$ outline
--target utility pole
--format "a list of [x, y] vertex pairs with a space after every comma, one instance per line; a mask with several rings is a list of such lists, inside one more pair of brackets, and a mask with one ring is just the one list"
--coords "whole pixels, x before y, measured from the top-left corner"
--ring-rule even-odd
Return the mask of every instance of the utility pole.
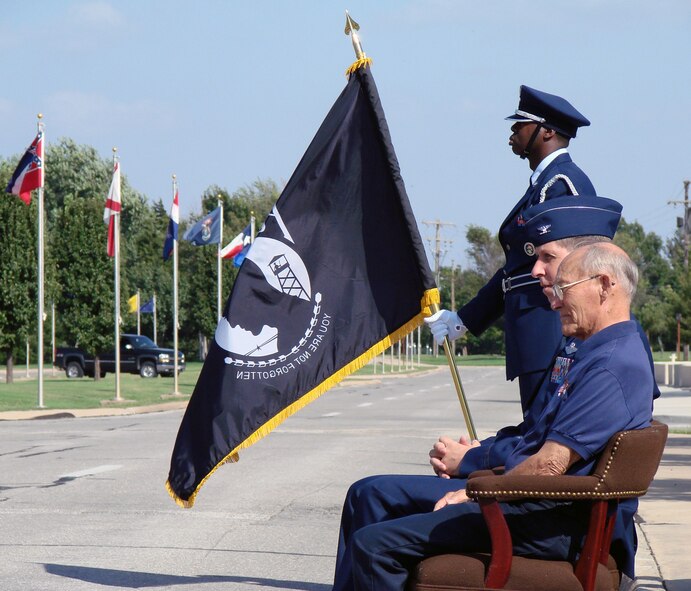
[[684, 184], [684, 201], [670, 201], [667, 203], [676, 205], [681, 204], [684, 206], [684, 214], [683, 218], [677, 218], [677, 227], [682, 228], [684, 249], [684, 265], [685, 269], [688, 269], [689, 255], [689, 244], [690, 240], [689, 235], [691, 231], [691, 220], [689, 214], [689, 186], [691, 181], [685, 179]]
[[[455, 293], [455, 264], [452, 260], [451, 266], [450, 277], [450, 296], [451, 310], [456, 310]], [[456, 341], [451, 341], [452, 353], [455, 358], [456, 352]]]
[[[440, 284], [440, 271], [442, 252], [441, 227], [446, 226], [450, 226], [455, 227], [455, 224], [449, 222], [445, 222], [438, 220], [433, 221], [423, 221], [423, 224], [435, 227], [435, 233], [433, 249], [434, 263], [434, 271], [437, 288]], [[450, 246], [453, 242], [452, 240], [446, 240], [444, 246], [446, 247]], [[427, 242], [431, 242], [429, 238]]]
[[[455, 227], [455, 224], [449, 222], [445, 222], [438, 220], [433, 221], [422, 221], [427, 226], [435, 226], [435, 233], [433, 249], [434, 263], [434, 270], [435, 282], [439, 290], [440, 288], [440, 276], [442, 252], [441, 227], [446, 226], [451, 226]], [[438, 346], [434, 342], [434, 356], [438, 356]], [[445, 246], [447, 247], [451, 245], [453, 241], [447, 239]], [[427, 242], [431, 242], [429, 238]]]

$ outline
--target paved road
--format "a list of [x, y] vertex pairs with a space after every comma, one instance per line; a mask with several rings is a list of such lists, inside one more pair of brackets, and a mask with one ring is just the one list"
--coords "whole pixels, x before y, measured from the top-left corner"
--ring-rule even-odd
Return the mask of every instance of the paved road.
[[[284, 589], [318, 591], [330, 590], [340, 506], [349, 483], [360, 477], [379, 472], [428, 473], [427, 450], [441, 432], [457, 436], [464, 431], [461, 411], [447, 369], [422, 376], [347, 383], [327, 393], [242, 454], [239, 464], [224, 466], [203, 487], [192, 510], [178, 509], [164, 489], [170, 453], [182, 414], [181, 410], [128, 416], [45, 420], [6, 421], [0, 423], [0, 527], [3, 559], [0, 563], [0, 588], [4, 591], [65, 591], [133, 589], [227, 591]], [[514, 388], [503, 381], [503, 368], [470, 368], [462, 372], [478, 431], [482, 434], [520, 419]]]

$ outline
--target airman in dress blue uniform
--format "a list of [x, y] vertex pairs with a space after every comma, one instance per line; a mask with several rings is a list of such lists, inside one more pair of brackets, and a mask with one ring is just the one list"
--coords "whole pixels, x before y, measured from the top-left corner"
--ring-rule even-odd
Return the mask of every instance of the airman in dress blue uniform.
[[534, 259], [534, 252], [526, 251], [523, 236], [524, 212], [528, 207], [560, 197], [578, 195], [595, 195], [595, 189], [586, 174], [572, 161], [567, 149], [570, 139], [576, 137], [578, 129], [591, 123], [564, 98], [521, 85], [518, 109], [506, 119], [513, 121], [509, 143], [516, 155], [527, 159], [533, 172], [528, 189], [502, 222], [498, 236], [506, 258], [505, 263], [471, 301], [455, 312], [442, 310], [426, 320], [438, 343], [447, 335], [453, 340], [468, 331], [477, 336], [503, 315], [505, 330], [506, 374], [509, 381], [518, 377], [522, 407], [527, 409], [561, 339], [559, 316], [550, 309], [537, 282], [530, 274]]
[[[444, 478], [419, 475], [381, 475], [368, 477], [353, 484], [348, 492], [343, 508], [337, 556], [334, 591], [341, 591], [352, 588], [351, 571], [351, 540], [356, 531], [367, 525], [419, 513], [430, 512], [437, 501], [447, 493], [463, 487], [467, 476], [473, 471], [505, 465], [507, 458], [522, 439], [523, 435], [539, 417], [578, 350], [579, 341], [565, 338], [553, 353], [550, 372], [546, 372], [541, 386], [524, 415], [524, 421], [520, 425], [507, 427], [473, 447], [466, 446], [459, 466], [437, 470]], [[536, 251], [561, 243], [564, 247], [557, 254], [561, 256], [581, 243], [612, 239], [616, 231], [622, 208], [616, 201], [598, 197], [566, 197], [560, 200], [536, 205], [526, 210], [524, 216], [526, 221], [522, 231], [522, 240]], [[635, 529], [631, 520], [637, 506], [621, 506], [622, 519], [617, 521], [617, 528], [614, 534], [612, 552], [621, 570], [632, 578], [635, 552]], [[537, 260], [534, 272], [548, 287], [561, 258], [552, 263], [552, 272]], [[652, 369], [652, 358], [643, 330], [639, 327], [639, 335], [644, 343]], [[453, 442], [447, 438], [442, 438], [451, 446]], [[660, 396], [655, 386], [654, 397]], [[564, 239], [572, 239], [568, 245]], [[439, 459], [446, 460], [441, 453]]]

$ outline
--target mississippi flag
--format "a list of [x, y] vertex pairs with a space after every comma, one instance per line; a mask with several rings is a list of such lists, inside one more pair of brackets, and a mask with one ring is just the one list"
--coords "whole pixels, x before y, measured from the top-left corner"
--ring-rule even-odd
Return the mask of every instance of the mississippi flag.
[[11, 178], [5, 192], [17, 195], [25, 204], [29, 205], [31, 200], [31, 191], [40, 188], [44, 187], [43, 160], [43, 131], [39, 131], [34, 141], [25, 152]]
[[121, 208], [121, 194], [120, 171], [119, 162], [115, 162], [113, 176], [106, 203], [104, 213], [104, 221], [108, 226], [107, 254], [110, 258], [115, 256], [115, 216], [120, 214]]
[[233, 258], [235, 266], [240, 267], [251, 244], [251, 223], [227, 245], [221, 250], [221, 258], [228, 259]]
[[176, 189], [171, 209], [169, 222], [164, 244], [163, 249], [163, 261], [167, 261], [173, 251], [174, 246], [174, 242], [178, 240], [179, 212], [179, 202], [178, 191]]

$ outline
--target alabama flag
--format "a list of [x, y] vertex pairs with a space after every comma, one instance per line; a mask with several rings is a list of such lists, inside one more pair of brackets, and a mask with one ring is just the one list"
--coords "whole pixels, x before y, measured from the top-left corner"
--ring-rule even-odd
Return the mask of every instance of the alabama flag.
[[6, 188], [6, 192], [16, 195], [26, 204], [29, 205], [31, 200], [31, 191], [40, 188], [44, 187], [43, 160], [43, 131], [39, 131], [33, 142], [26, 151], [20, 160]]
[[121, 208], [121, 194], [120, 171], [119, 162], [115, 162], [113, 176], [106, 203], [104, 213], [104, 221], [108, 226], [107, 253], [109, 257], [115, 257], [115, 216], [120, 214]]

